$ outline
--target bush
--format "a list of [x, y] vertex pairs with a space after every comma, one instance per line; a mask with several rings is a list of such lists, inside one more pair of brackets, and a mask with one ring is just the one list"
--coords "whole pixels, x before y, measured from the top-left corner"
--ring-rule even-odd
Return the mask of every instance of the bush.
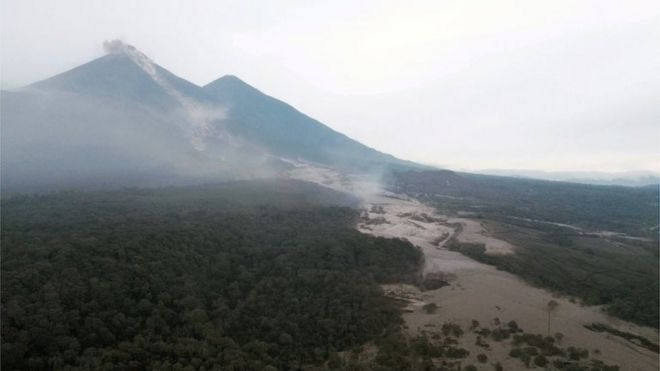
[[491, 330], [487, 328], [482, 328], [475, 331], [475, 333], [476, 333], [485, 337], [486, 337], [490, 336], [491, 332]]
[[331, 369], [339, 369], [343, 367], [343, 361], [341, 357], [335, 352], [331, 352], [329, 356], [328, 363], [328, 367]]
[[452, 335], [456, 337], [459, 337], [463, 335], [463, 331], [459, 325], [451, 323], [447, 323], [443, 324], [441, 329], [442, 333], [446, 336]]
[[534, 356], [539, 354], [537, 348], [533, 347], [529, 346], [531, 347], [525, 347], [523, 350], [524, 353], [530, 356]]
[[428, 314], [432, 314], [436, 312], [438, 308], [438, 306], [434, 303], [429, 303], [425, 305], [421, 308]]
[[482, 353], [477, 355], [477, 360], [481, 363], [486, 363], [488, 359], [488, 357], [484, 354]]
[[504, 339], [509, 339], [510, 335], [509, 331], [504, 329], [497, 328], [493, 330], [491, 334], [492, 338], [496, 341], [500, 341]]
[[567, 350], [569, 354], [569, 358], [572, 360], [579, 360], [583, 358], [585, 359], [589, 357], [589, 352], [587, 349], [577, 348], [570, 346]]
[[553, 365], [556, 369], [560, 369], [560, 370], [565, 368], [565, 361], [558, 359], [557, 359], [553, 361]]
[[547, 365], [548, 363], [548, 361], [546, 357], [542, 355], [539, 355], [534, 358], [534, 363], [536, 366], [543, 367]]
[[532, 359], [531, 356], [525, 353], [523, 353], [521, 357], [521, 359], [527, 368], [529, 368]]
[[465, 349], [461, 348], [460, 348], [449, 347], [445, 349], [445, 356], [448, 358], [464, 358], [468, 356], [470, 352]]

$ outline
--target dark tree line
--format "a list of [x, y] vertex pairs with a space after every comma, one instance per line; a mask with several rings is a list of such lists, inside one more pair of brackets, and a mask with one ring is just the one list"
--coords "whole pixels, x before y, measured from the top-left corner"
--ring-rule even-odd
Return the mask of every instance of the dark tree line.
[[169, 190], [63, 194], [43, 197], [21, 197], [2, 201], [2, 369], [214, 369], [233, 370], [296, 369], [303, 365], [320, 364], [333, 354], [371, 340], [400, 325], [400, 307], [382, 295], [378, 283], [415, 280], [422, 254], [406, 241], [368, 237], [352, 229], [358, 215], [350, 208], [307, 204], [303, 207], [244, 203], [239, 207], [213, 192], [194, 190]]
[[636, 187], [602, 186], [530, 179], [460, 173], [444, 170], [440, 171], [422, 171], [392, 172], [387, 175], [387, 181], [392, 190], [417, 196], [447, 211], [461, 211], [470, 210], [487, 217], [500, 216], [527, 218], [575, 225], [592, 230], [607, 230], [628, 233], [633, 235], [649, 237], [657, 241], [660, 218], [660, 194], [657, 186], [649, 187]]

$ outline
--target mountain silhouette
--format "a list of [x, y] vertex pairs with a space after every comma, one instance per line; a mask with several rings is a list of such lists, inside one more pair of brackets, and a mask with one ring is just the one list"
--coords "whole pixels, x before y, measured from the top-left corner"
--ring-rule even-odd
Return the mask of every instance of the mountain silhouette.
[[202, 88], [177, 76], [155, 63], [134, 47], [116, 40], [107, 45], [108, 54], [70, 70], [20, 89], [2, 92], [2, 188], [22, 190], [40, 186], [45, 187], [139, 185], [154, 185], [269, 176], [277, 175], [293, 162], [313, 163], [348, 172], [382, 171], [387, 168], [405, 169], [423, 167], [375, 150], [344, 135], [300, 112], [288, 104], [263, 93], [234, 76], [223, 76]]

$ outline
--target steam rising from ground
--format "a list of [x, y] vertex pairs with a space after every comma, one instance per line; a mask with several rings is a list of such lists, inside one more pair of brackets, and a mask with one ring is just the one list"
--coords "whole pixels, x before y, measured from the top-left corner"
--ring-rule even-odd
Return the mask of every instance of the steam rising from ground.
[[188, 129], [191, 143], [196, 150], [201, 151], [205, 150], [206, 146], [206, 138], [213, 136], [217, 136], [227, 140], [230, 136], [225, 132], [221, 132], [214, 123], [221, 121], [226, 118], [227, 112], [225, 108], [215, 105], [203, 105], [185, 96], [172, 86], [168, 80], [162, 77], [158, 69], [151, 59], [134, 47], [120, 40], [116, 39], [103, 42], [103, 47], [106, 52], [110, 54], [125, 54], [144, 71], [161, 87], [183, 107], [184, 113], [187, 117], [192, 125]]
[[294, 161], [282, 159], [293, 167], [287, 172], [290, 177], [319, 184], [335, 190], [348, 193], [357, 196], [365, 202], [385, 192], [382, 183], [382, 173], [374, 170], [368, 173], [354, 174], [350, 174], [333, 169], [322, 165], [301, 161]]
[[[240, 118], [229, 122], [224, 98], [177, 77], [156, 64], [136, 48], [120, 40], [112, 40], [102, 43], [106, 53], [111, 55], [14, 92], [2, 92], [3, 121], [2, 144], [4, 191], [9, 187], [22, 193], [32, 187], [36, 191], [74, 187], [130, 185], [144, 186], [200, 183], [234, 179], [248, 179], [281, 176], [290, 171], [290, 177], [315, 180], [326, 186], [358, 195], [365, 199], [381, 192], [380, 183], [383, 165], [379, 161], [389, 157], [371, 153], [360, 144], [354, 143], [319, 150], [322, 160], [339, 168], [360, 171], [361, 175], [343, 173], [332, 168], [300, 160], [308, 154], [280, 154], [288, 148], [272, 148], [257, 137], [229, 131]], [[319, 125], [289, 112], [289, 108], [283, 104], [272, 108], [267, 117], [257, 117], [269, 125], [270, 115], [274, 115], [273, 124], [286, 135], [301, 135], [291, 130], [297, 125], [287, 125], [292, 116], [301, 125]], [[366, 152], [370, 169], [355, 164]], [[314, 133], [324, 136], [331, 134], [330, 130], [315, 128]], [[270, 99], [257, 96], [257, 100]]]

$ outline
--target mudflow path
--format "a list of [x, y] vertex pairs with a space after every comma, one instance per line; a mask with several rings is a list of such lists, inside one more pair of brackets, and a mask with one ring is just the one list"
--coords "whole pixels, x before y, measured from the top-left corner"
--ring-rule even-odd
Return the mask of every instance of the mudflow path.
[[[613, 318], [603, 313], [600, 307], [584, 306], [539, 288], [532, 287], [517, 277], [471, 259], [457, 252], [448, 250], [444, 245], [453, 236], [460, 242], [484, 243], [489, 254], [512, 254], [519, 248], [489, 235], [479, 221], [463, 218], [451, 218], [436, 214], [432, 208], [406, 196], [383, 191], [375, 182], [362, 179], [349, 178], [335, 171], [306, 164], [299, 164], [291, 173], [292, 177], [319, 183], [330, 188], [354, 194], [363, 199], [363, 217], [357, 227], [361, 232], [377, 236], [406, 239], [422, 250], [425, 260], [422, 274], [440, 277], [449, 284], [441, 288], [422, 292], [412, 285], [387, 285], [382, 288], [387, 294], [406, 300], [409, 304], [403, 316], [408, 331], [412, 336], [423, 330], [436, 329], [446, 322], [456, 323], [466, 330], [475, 319], [484, 327], [493, 328], [497, 322], [506, 323], [513, 320], [528, 333], [550, 334], [563, 333], [562, 347], [574, 346], [588, 349], [592, 357], [631, 371], [658, 370], [658, 355], [619, 337], [590, 331], [584, 325], [601, 322], [623, 331], [634, 333], [652, 340], [658, 340], [658, 331]], [[462, 346], [471, 352], [465, 364], [477, 364], [476, 355], [485, 352], [490, 360], [501, 362], [505, 369], [512, 370], [525, 368], [521, 362], [508, 356], [510, 348], [507, 344], [490, 341], [491, 349], [487, 350], [475, 345], [476, 335], [467, 331], [459, 340]], [[428, 303], [434, 303], [439, 307], [435, 314], [427, 314], [421, 307]], [[551, 299], [560, 304], [549, 316], [546, 306]]]
[[[562, 347], [574, 346], [588, 349], [592, 357], [610, 364], [617, 364], [624, 370], [658, 370], [658, 355], [621, 338], [604, 333], [592, 332], [583, 326], [597, 322], [605, 323], [620, 330], [641, 335], [653, 340], [658, 339], [657, 331], [613, 318], [603, 313], [600, 307], [587, 307], [529, 285], [517, 277], [471, 259], [457, 252], [449, 250], [443, 246], [459, 229], [456, 225], [461, 224], [460, 232], [456, 237], [458, 241], [484, 243], [489, 254], [511, 254], [518, 248], [488, 235], [478, 221], [460, 218], [449, 218], [435, 214], [433, 209], [417, 201], [401, 195], [383, 194], [372, 197], [365, 205], [365, 219], [357, 226], [361, 232], [379, 236], [406, 239], [421, 249], [425, 256], [424, 274], [441, 276], [450, 284], [439, 289], [422, 292], [412, 285], [388, 285], [383, 288], [390, 295], [408, 300], [410, 304], [404, 314], [404, 319], [410, 334], [414, 335], [423, 330], [438, 328], [445, 322], [457, 323], [466, 330], [474, 319], [484, 326], [493, 328], [495, 322], [506, 323], [514, 319], [525, 332], [548, 334], [548, 318], [547, 303], [552, 299], [560, 304], [550, 316], [550, 334], [560, 333], [564, 335]], [[476, 355], [484, 352], [489, 359], [500, 361], [505, 369], [523, 369], [524, 365], [519, 361], [508, 356], [510, 347], [490, 340], [491, 350], [486, 350], [475, 345], [477, 335], [467, 332], [460, 340], [462, 346], [471, 352], [466, 364], [477, 364]], [[427, 314], [421, 307], [428, 303], [434, 303], [439, 307], [435, 314]]]

